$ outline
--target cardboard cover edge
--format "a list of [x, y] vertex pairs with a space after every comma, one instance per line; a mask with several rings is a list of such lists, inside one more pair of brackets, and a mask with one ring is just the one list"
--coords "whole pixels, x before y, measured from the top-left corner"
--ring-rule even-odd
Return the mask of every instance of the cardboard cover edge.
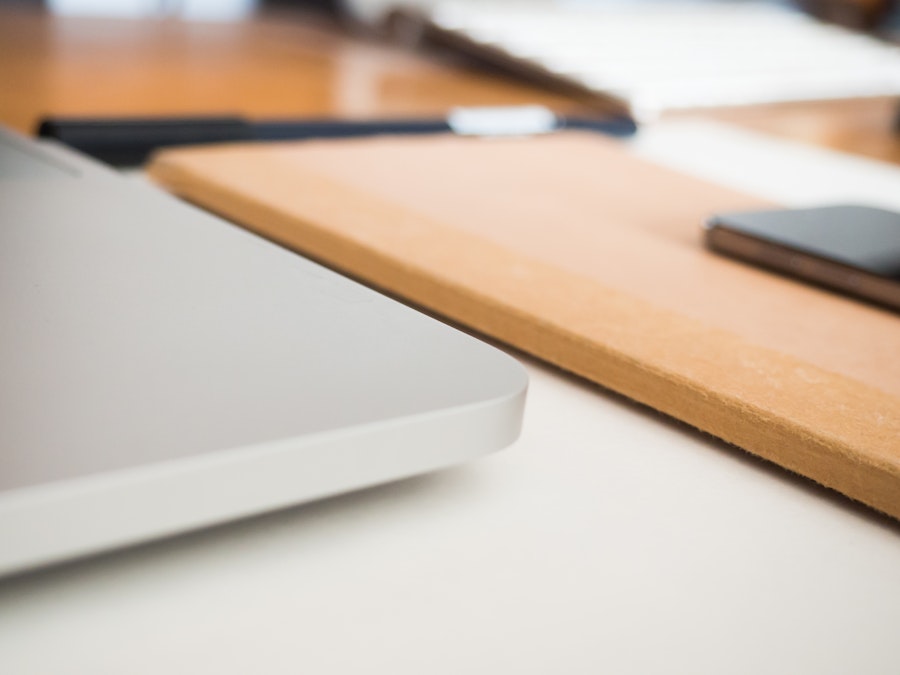
[[[535, 313], [525, 302], [502, 302], [494, 294], [479, 292], [479, 281], [462, 285], [451, 271], [408, 263], [410, 253], [395, 249], [396, 243], [352, 237], [333, 224], [348, 214], [315, 213], [321, 205], [304, 204], [305, 213], [269, 203], [266, 190], [255, 192], [252, 184], [240, 189], [214, 170], [223, 157], [213, 148], [198, 150], [171, 150], [159, 154], [148, 169], [152, 177], [170, 190], [286, 246], [496, 338], [716, 436], [888, 514], [900, 520], [900, 463], [892, 455], [874, 456], [864, 446], [868, 439], [837, 434], [826, 424], [824, 428], [802, 424], [770, 407], [754, 405], [724, 390], [714, 388], [607, 344], [593, 342], [566, 324]], [[608, 289], [596, 288], [537, 261], [525, 261], [535, 273], [570, 291], [597, 294], [628, 319], [628, 305], [642, 302]], [[438, 224], [429, 224], [444, 244], [453, 243], [491, 262], [478, 267], [489, 270], [509, 252], [493, 244], [461, 234], [442, 230]], [[853, 389], [858, 401], [852, 408], [864, 415], [863, 407], [879, 400], [879, 394], [851, 381], [840, 383]], [[665, 311], [645, 306], [630, 310], [631, 320], [670, 320]], [[372, 205], [372, 199], [357, 194], [343, 196], [347, 205]], [[390, 213], [393, 206], [380, 203], [379, 207]], [[224, 156], [242, 151], [232, 146]], [[251, 155], [257, 148], [246, 148]]]

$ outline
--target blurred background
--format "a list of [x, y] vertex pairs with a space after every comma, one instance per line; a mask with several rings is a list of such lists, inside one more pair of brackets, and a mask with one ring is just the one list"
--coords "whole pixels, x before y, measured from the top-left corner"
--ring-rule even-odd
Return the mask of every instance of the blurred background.
[[443, 115], [453, 107], [540, 104], [561, 112], [583, 115], [630, 114], [643, 124], [664, 115], [703, 113], [761, 131], [891, 161], [900, 161], [896, 100], [900, 93], [900, 0], [419, 0], [0, 0], [0, 78], [6, 92], [27, 91], [27, 97], [5, 96], [0, 99], [0, 122], [32, 134], [42, 115], [162, 115], [237, 113], [254, 117], [398, 117]]
[[[398, 4], [427, 7], [439, 4], [440, 0], [405, 0], [401, 3], [384, 0], [0, 0], [0, 5], [43, 6], [57, 13], [75, 15], [135, 16], [172, 15], [213, 20], [225, 20], [242, 18], [255, 11], [269, 7], [302, 7], [334, 15], [352, 16], [367, 21], [375, 19], [387, 9]], [[849, 27], [861, 29], [896, 28], [898, 24], [897, 0], [708, 0], [708, 2], [741, 2], [793, 4], [816, 17]], [[636, 4], [647, 0], [525, 0], [531, 4], [561, 5], [586, 4]], [[493, 0], [496, 3], [514, 4], [515, 0]], [[490, 4], [492, 0], [482, 0], [482, 4]]]

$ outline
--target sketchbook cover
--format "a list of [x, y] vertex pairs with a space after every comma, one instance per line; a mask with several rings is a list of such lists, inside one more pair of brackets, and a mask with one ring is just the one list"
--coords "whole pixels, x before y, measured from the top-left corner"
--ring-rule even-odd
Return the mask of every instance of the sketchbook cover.
[[569, 132], [541, 137], [497, 140], [440, 136], [236, 145], [168, 150], [156, 156], [149, 173], [168, 189], [243, 226], [366, 282], [632, 398], [900, 519], [900, 315], [714, 255], [702, 245], [702, 224], [713, 213], [773, 206], [757, 199], [636, 158], [615, 141], [586, 133]]

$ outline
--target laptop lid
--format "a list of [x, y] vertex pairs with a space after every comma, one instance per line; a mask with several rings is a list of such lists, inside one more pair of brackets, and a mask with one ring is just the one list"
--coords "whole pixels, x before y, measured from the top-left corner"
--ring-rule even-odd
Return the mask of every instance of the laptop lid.
[[527, 379], [520, 365], [498, 350], [297, 255], [167, 195], [138, 178], [125, 177], [67, 151], [4, 132], [0, 134], [0, 298], [4, 327], [0, 350], [0, 542], [0, 574], [192, 529], [442, 467], [508, 445], [517, 435]]

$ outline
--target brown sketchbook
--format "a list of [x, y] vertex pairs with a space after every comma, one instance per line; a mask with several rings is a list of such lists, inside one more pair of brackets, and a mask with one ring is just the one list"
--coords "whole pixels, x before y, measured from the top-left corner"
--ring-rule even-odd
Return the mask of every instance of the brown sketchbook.
[[594, 135], [569, 133], [529, 139], [491, 140], [438, 137], [230, 146], [165, 151], [152, 162], [151, 175], [174, 192], [305, 254], [635, 399], [900, 519], [900, 316], [716, 256], [701, 246], [701, 225], [711, 213], [768, 206], [757, 199], [634, 158], [614, 142]]

